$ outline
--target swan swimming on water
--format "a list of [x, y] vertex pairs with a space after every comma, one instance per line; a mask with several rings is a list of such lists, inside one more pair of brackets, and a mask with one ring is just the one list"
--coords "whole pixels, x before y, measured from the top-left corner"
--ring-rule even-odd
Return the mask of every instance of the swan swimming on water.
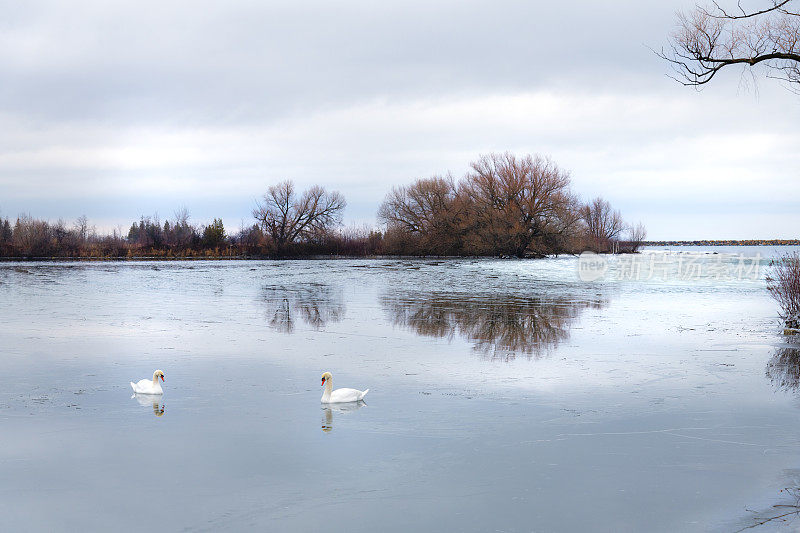
[[160, 370], [155, 370], [153, 374], [152, 381], [145, 379], [140, 380], [137, 383], [129, 382], [134, 392], [138, 394], [164, 394], [161, 385], [158, 381], [159, 377], [164, 381], [164, 373]]
[[349, 388], [343, 388], [332, 390], [332, 376], [330, 372], [325, 372], [322, 376], [322, 380], [321, 385], [325, 385], [325, 388], [321, 399], [321, 403], [329, 404], [334, 403], [342, 403], [363, 401], [364, 396], [369, 392], [369, 388], [363, 391]]

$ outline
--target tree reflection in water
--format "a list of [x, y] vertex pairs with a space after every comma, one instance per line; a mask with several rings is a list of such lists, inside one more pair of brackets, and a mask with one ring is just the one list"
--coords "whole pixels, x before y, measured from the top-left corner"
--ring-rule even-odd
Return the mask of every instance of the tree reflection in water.
[[538, 358], [569, 338], [569, 329], [584, 309], [589, 308], [599, 309], [605, 305], [605, 300], [599, 299], [593, 300], [565, 297], [522, 297], [514, 295], [481, 295], [444, 293], [414, 293], [406, 295], [384, 295], [381, 299], [381, 304], [394, 324], [411, 329], [420, 335], [451, 338], [458, 334], [472, 341], [476, 350], [492, 358], [513, 358], [517, 352]]
[[267, 305], [267, 319], [270, 325], [280, 331], [287, 333], [293, 333], [298, 318], [316, 329], [324, 327], [327, 323], [340, 321], [344, 316], [345, 309], [340, 291], [328, 285], [319, 283], [309, 283], [289, 286], [277, 285], [269, 285], [262, 288], [262, 299]]
[[766, 375], [777, 388], [784, 390], [796, 390], [800, 385], [800, 346], [777, 347], [775, 353], [767, 364], [766, 371]]

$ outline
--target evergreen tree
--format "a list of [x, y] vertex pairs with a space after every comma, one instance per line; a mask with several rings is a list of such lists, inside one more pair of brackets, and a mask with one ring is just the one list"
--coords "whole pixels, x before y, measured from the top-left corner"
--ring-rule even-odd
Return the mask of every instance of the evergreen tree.
[[211, 225], [206, 226], [204, 229], [202, 240], [204, 246], [208, 248], [217, 248], [224, 245], [226, 237], [222, 220], [215, 218]]
[[138, 225], [135, 221], [130, 228], [127, 236], [127, 240], [132, 243], [138, 242], [139, 238], [140, 230]]
[[0, 225], [0, 242], [5, 243], [10, 243], [12, 239], [13, 234], [11, 226], [8, 219], [6, 217]]

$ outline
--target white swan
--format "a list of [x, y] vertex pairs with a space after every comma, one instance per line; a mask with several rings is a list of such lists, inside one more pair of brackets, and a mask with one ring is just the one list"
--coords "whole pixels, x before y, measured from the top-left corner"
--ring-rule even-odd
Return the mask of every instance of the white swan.
[[158, 380], [159, 376], [163, 382], [164, 380], [164, 373], [160, 370], [156, 370], [153, 374], [152, 381], [145, 379], [140, 380], [137, 383], [129, 382], [134, 392], [138, 394], [163, 394], [163, 390]]
[[367, 389], [363, 392], [355, 389], [345, 388], [341, 388], [336, 390], [332, 390], [332, 374], [326, 371], [322, 376], [322, 383], [325, 387], [321, 400], [321, 403], [329, 404], [334, 403], [342, 403], [363, 401], [364, 396], [370, 391]]

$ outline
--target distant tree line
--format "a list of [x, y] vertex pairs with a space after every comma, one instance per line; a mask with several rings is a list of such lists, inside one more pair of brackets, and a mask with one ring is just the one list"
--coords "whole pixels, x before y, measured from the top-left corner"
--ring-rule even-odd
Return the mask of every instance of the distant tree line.
[[192, 225], [188, 211], [183, 208], [162, 223], [158, 216], [144, 216], [132, 223], [126, 235], [120, 230], [100, 236], [83, 215], [69, 227], [62, 219], [54, 224], [21, 214], [13, 223], [7, 218], [0, 220], [0, 257], [122, 258], [127, 257], [289, 257], [320, 255], [501, 256], [534, 257], [586, 251], [623, 253], [637, 251], [647, 235], [643, 226], [626, 224], [618, 210], [601, 197], [583, 203], [571, 189], [569, 174], [550, 160], [536, 155], [487, 154], [471, 164], [470, 169], [460, 180], [449, 175], [418, 179], [410, 185], [393, 188], [377, 210], [381, 228], [342, 228], [342, 215], [347, 203], [341, 194], [316, 185], [300, 193], [289, 180], [270, 186], [253, 211], [254, 223], [233, 233], [227, 232], [220, 218], [207, 225]]
[[683, 240], [679, 241], [645, 241], [643, 244], [647, 246], [800, 246], [800, 239], [748, 239], [744, 240], [701, 240], [687, 241]]

